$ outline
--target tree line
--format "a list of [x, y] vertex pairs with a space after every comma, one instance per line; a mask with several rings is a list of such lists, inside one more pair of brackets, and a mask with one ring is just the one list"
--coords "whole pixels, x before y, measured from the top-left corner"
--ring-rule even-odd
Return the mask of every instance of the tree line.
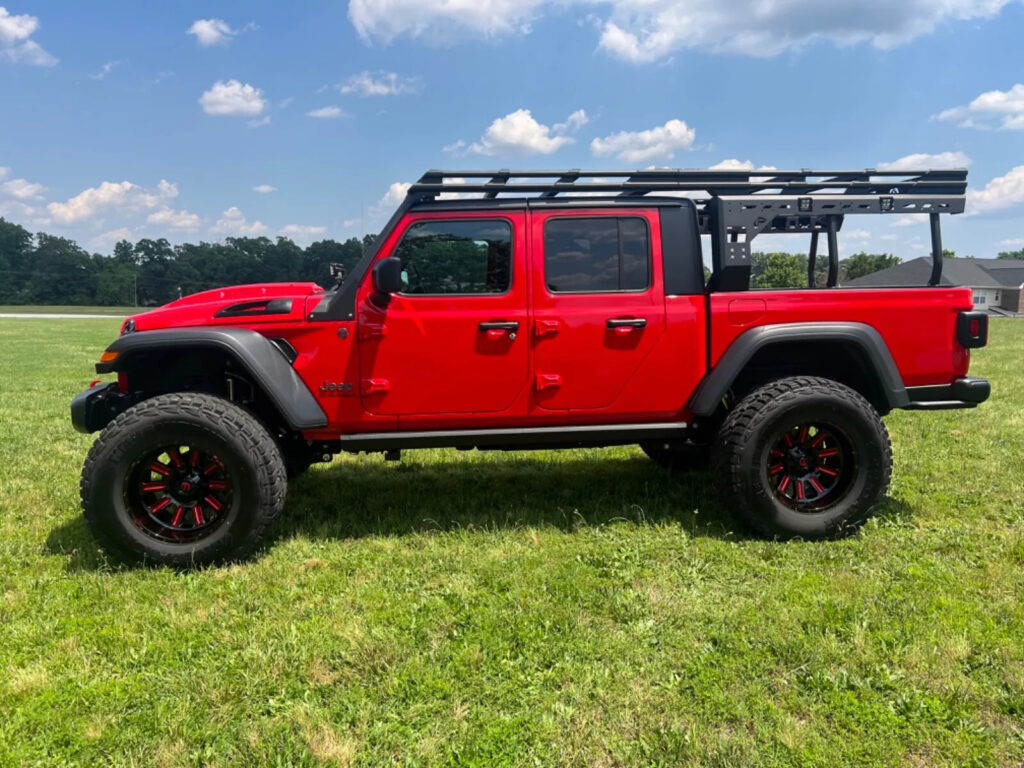
[[172, 245], [165, 239], [142, 239], [134, 243], [124, 240], [116, 244], [110, 257], [88, 252], [73, 240], [44, 233], [33, 234], [21, 226], [0, 218], [0, 305], [43, 305], [156, 306], [195, 292], [238, 284], [265, 282], [314, 281], [325, 287], [331, 284], [329, 265], [336, 262], [350, 271], [374, 237], [353, 238], [343, 241], [321, 240], [303, 249], [287, 238], [247, 237], [227, 238], [222, 242]]
[[[165, 239], [142, 239], [133, 244], [126, 240], [118, 242], [110, 256], [87, 252], [73, 240], [44, 233], [35, 234], [0, 217], [0, 305], [48, 304], [52, 305], [157, 306], [194, 292], [232, 285], [259, 282], [312, 281], [326, 287], [330, 284], [329, 264], [336, 263], [350, 271], [374, 238], [372, 234], [343, 241], [323, 240], [302, 248], [286, 237], [228, 237], [222, 242], [172, 245]], [[751, 286], [757, 288], [794, 288], [807, 286], [808, 256], [803, 254], [757, 252], [752, 257]], [[840, 261], [840, 283], [897, 265], [901, 261], [892, 254], [858, 253]], [[828, 267], [828, 256], [818, 256], [815, 273], [817, 286], [825, 286]], [[1024, 258], [1023, 250], [1000, 253], [999, 258]], [[956, 254], [947, 250], [945, 257], [954, 259]]]

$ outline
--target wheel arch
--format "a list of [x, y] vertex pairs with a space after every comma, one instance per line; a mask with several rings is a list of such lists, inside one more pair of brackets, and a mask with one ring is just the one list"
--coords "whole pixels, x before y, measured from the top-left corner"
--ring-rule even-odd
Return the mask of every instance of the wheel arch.
[[729, 347], [718, 363], [702, 382], [691, 400], [690, 407], [695, 416], [705, 418], [712, 416], [730, 390], [740, 389], [742, 394], [774, 379], [795, 375], [813, 375], [836, 380], [858, 391], [881, 413], [908, 406], [909, 398], [897, 366], [885, 342], [876, 329], [864, 323], [848, 322], [777, 324], [755, 327], [741, 334]]
[[[292, 366], [285, 352], [273, 342], [255, 331], [238, 328], [185, 328], [130, 333], [120, 337], [107, 348], [107, 353], [117, 353], [113, 361], [96, 363], [97, 373], [125, 373], [132, 387], [132, 378], [142, 377], [144, 390], [151, 394], [159, 394], [181, 384], [180, 380], [191, 364], [197, 376], [213, 375], [219, 372], [216, 367], [210, 368], [210, 361], [220, 361], [228, 368], [244, 374], [284, 427], [298, 431], [323, 427], [328, 423], [326, 415], [313, 395]], [[144, 383], [159, 381], [161, 376], [167, 379], [167, 387]]]

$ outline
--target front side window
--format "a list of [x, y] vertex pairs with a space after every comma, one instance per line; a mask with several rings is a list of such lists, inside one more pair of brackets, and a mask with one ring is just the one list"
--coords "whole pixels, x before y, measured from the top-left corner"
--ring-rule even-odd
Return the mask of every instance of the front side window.
[[551, 218], [544, 224], [545, 280], [549, 291], [553, 293], [591, 293], [644, 291], [650, 286], [650, 254], [648, 226], [645, 219], [637, 217]]
[[393, 254], [402, 261], [403, 295], [501, 294], [507, 292], [511, 286], [512, 252], [512, 229], [509, 221], [501, 220], [468, 219], [443, 221], [433, 220], [416, 222], [407, 229]]

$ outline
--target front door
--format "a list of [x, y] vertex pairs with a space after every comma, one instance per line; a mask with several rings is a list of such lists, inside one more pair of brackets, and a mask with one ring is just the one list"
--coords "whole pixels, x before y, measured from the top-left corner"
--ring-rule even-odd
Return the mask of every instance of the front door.
[[381, 415], [420, 416], [427, 415], [508, 414], [527, 385], [528, 356], [525, 216], [523, 212], [410, 214], [381, 250], [380, 258], [395, 256], [401, 259], [404, 289], [386, 302], [373, 297], [369, 271], [357, 299], [360, 354], [360, 395], [365, 411]]
[[609, 408], [622, 415], [648, 409], [648, 398], [620, 398], [665, 333], [665, 310], [657, 210], [616, 210], [531, 212], [531, 229], [534, 323], [535, 403], [540, 411], [593, 411]]

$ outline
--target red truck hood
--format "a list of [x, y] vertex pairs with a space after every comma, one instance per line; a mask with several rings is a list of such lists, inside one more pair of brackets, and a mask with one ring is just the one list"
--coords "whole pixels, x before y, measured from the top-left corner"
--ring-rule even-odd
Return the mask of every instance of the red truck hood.
[[[323, 292], [321, 286], [311, 282], [293, 282], [289, 283], [266, 283], [234, 286], [206, 291], [183, 297], [151, 311], [128, 317], [134, 324], [135, 330], [153, 330], [176, 327], [208, 325], [247, 325], [255, 323], [299, 321], [304, 318], [306, 298], [313, 294]], [[275, 302], [270, 313], [266, 311], [270, 302]]]

